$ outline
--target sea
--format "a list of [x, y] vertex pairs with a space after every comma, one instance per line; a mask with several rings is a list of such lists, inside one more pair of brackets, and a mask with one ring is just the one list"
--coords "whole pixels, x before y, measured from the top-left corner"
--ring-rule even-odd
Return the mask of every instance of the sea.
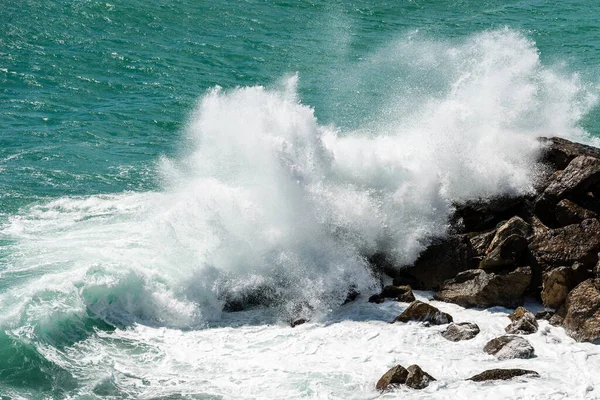
[[[399, 266], [411, 264], [433, 238], [446, 235], [452, 206], [460, 201], [531, 192], [539, 175], [539, 136], [556, 136], [597, 145], [600, 134], [600, 1], [486, 0], [281, 0], [3, 0], [0, 5], [0, 399], [405, 399], [600, 399], [600, 346], [575, 342], [560, 329], [541, 321], [540, 330], [528, 338], [537, 350], [534, 359], [499, 361], [481, 351], [486, 341], [503, 333], [508, 309], [469, 310], [431, 300], [431, 292], [416, 292], [417, 297], [453, 314], [455, 321], [478, 322], [482, 332], [471, 341], [452, 343], [439, 336], [443, 327], [388, 323], [407, 306], [403, 302], [367, 303], [385, 281], [368, 265], [367, 256], [384, 252]], [[378, 378], [395, 364], [418, 364], [437, 379], [424, 390], [401, 388], [381, 394], [374, 389]], [[486, 369], [514, 367], [536, 370], [541, 376], [487, 384], [464, 380]], [[300, 317], [309, 321], [292, 329], [289, 323]], [[531, 298], [527, 305], [533, 310], [543, 308]], [[360, 294], [347, 304], [348, 293]]]

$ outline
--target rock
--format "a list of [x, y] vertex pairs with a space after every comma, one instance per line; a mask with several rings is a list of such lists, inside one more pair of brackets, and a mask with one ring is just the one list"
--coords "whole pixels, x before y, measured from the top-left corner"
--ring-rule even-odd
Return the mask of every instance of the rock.
[[600, 279], [588, 279], [576, 287], [568, 294], [564, 308], [564, 319], [562, 323], [568, 334], [578, 341], [596, 342], [600, 342]]
[[598, 253], [600, 250], [600, 222], [595, 219], [587, 219], [578, 225], [569, 225], [561, 228], [553, 229], [535, 234], [529, 245], [529, 247], [538, 264], [545, 270], [559, 267], [572, 265], [576, 262], [580, 263], [584, 269], [592, 269], [598, 260]]
[[494, 237], [488, 246], [486, 254], [491, 252], [509, 237], [513, 235], [517, 235], [525, 238], [530, 236], [533, 231], [531, 225], [526, 222], [521, 218], [517, 216], [514, 216], [498, 228]]
[[449, 323], [453, 321], [452, 316], [443, 312], [431, 305], [417, 300], [412, 302], [404, 311], [404, 312], [394, 319], [391, 323], [398, 322], [405, 322], [414, 321], [427, 322], [433, 325], [440, 325]]
[[559, 226], [564, 226], [574, 224], [579, 224], [584, 220], [590, 218], [597, 218], [597, 214], [592, 211], [582, 207], [568, 199], [563, 199], [557, 204], [555, 212], [557, 222]]
[[522, 304], [524, 293], [531, 281], [532, 272], [530, 267], [519, 267], [513, 271], [506, 273], [497, 273], [489, 272], [479, 269], [466, 271], [457, 275], [454, 279], [446, 281], [440, 290], [433, 296], [437, 300], [458, 304], [464, 307], [480, 307], [485, 308], [495, 306], [503, 306], [509, 308], [514, 308]]
[[428, 290], [437, 289], [442, 282], [454, 276], [460, 272], [474, 267], [474, 263], [473, 258], [474, 254], [470, 241], [466, 235], [452, 235], [443, 239], [434, 239], [431, 245], [424, 250], [415, 262], [413, 266], [404, 268], [399, 275], [414, 278], [414, 284], [413, 288]]
[[549, 321], [554, 314], [552, 311], [544, 310], [536, 313], [535, 316], [536, 320], [547, 320]]
[[590, 156], [600, 158], [600, 149], [590, 146], [574, 142], [561, 138], [556, 137], [550, 138], [541, 137], [539, 140], [544, 146], [540, 160], [540, 161], [550, 165], [556, 170], [564, 170], [570, 162], [575, 158], [582, 155]]
[[297, 326], [305, 323], [309, 321], [308, 320], [303, 318], [298, 318], [300, 319], [293, 320], [290, 324], [292, 328], [296, 327]]
[[450, 324], [446, 330], [442, 332], [442, 336], [448, 340], [456, 342], [458, 341], [467, 340], [474, 338], [480, 331], [478, 325], [474, 323], [465, 322], [463, 323], [454, 323]]
[[387, 371], [379, 380], [376, 385], [376, 389], [380, 391], [384, 391], [389, 389], [395, 385], [400, 385], [405, 383], [409, 373], [406, 368], [405, 368], [400, 365], [396, 365], [396, 366]]
[[367, 302], [379, 304], [384, 302], [384, 298], [379, 294], [375, 294], [371, 296], [370, 296]]
[[580, 264], [576, 263], [571, 267], [559, 267], [548, 271], [543, 274], [541, 296], [544, 306], [557, 309], [563, 304], [568, 294], [573, 288], [586, 279], [587, 272]]
[[479, 232], [494, 228], [497, 223], [520, 213], [527, 199], [526, 196], [501, 196], [493, 198], [473, 200], [460, 204], [456, 204], [454, 213], [450, 217], [450, 223], [457, 232]]
[[512, 359], [517, 358], [526, 359], [532, 357], [534, 354], [534, 349], [530, 343], [525, 339], [519, 336], [509, 335], [506, 335], [493, 339], [484, 346], [484, 352], [495, 356], [500, 360]]
[[512, 334], [529, 334], [537, 332], [538, 328], [538, 324], [536, 319], [534, 315], [529, 311], [523, 307], [518, 307], [513, 313], [508, 316], [512, 322], [505, 329], [506, 332]]
[[492, 230], [485, 232], [476, 234], [470, 237], [470, 242], [474, 253], [474, 257], [483, 257], [486, 253], [488, 247], [496, 234], [496, 230]]
[[380, 295], [383, 298], [395, 298], [401, 302], [411, 302], [415, 300], [414, 295], [410, 286], [405, 285], [401, 286], [394, 286], [390, 285], [385, 287]]
[[539, 377], [538, 373], [534, 371], [521, 369], [490, 369], [492, 370], [487, 370], [468, 379], [469, 380], [477, 382], [493, 380], [506, 380], [511, 379], [515, 377], [522, 376], [535, 377]]
[[355, 300], [360, 294], [357, 289], [355, 285], [352, 285], [348, 290], [347, 296], [343, 304], [346, 304]]
[[433, 377], [424, 371], [417, 365], [411, 365], [406, 369], [400, 365], [396, 365], [385, 373], [376, 384], [376, 389], [380, 391], [385, 391], [404, 384], [414, 389], [422, 389], [428, 386], [430, 382], [435, 381]]
[[564, 315], [561, 314], [563, 313], [555, 313], [550, 317], [549, 322], [552, 326], [562, 326], [564, 319]]
[[522, 236], [513, 234], [509, 236], [490, 251], [487, 254], [481, 261], [479, 267], [486, 270], [502, 269], [504, 268], [518, 265], [524, 258], [527, 253], [527, 249], [528, 245], [527, 240]]
[[430, 382], [435, 381], [435, 378], [434, 378], [426, 372], [421, 369], [418, 365], [412, 365], [407, 368], [408, 372], [408, 376], [406, 380], [406, 385], [414, 389], [422, 389], [428, 386]]

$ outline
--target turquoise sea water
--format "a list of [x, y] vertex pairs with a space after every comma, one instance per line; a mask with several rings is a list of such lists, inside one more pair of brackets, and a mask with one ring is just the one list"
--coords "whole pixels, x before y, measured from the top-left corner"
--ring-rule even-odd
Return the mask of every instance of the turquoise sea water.
[[[305, 105], [282, 115], [314, 122], [304, 114], [314, 112], [319, 129], [332, 129], [340, 138], [364, 131], [363, 139], [377, 136], [377, 127], [405, 127], [428, 118], [414, 116], [415, 109], [447, 110], [432, 103], [457, 91], [461, 106], [438, 115], [441, 120], [464, 113], [457, 125], [440, 126], [456, 133], [462, 123], [482, 130], [569, 134], [571, 130], [600, 136], [600, 110], [595, 104], [600, 66], [600, 3], [592, 1], [297, 1], [57, 1], [7, 0], [0, 7], [0, 249], [0, 395], [29, 398], [135, 398], [141, 391], [103, 386], [96, 369], [70, 363], [71, 352], [91, 336], [138, 323], [194, 330], [211, 318], [197, 315], [213, 297], [189, 291], [182, 282], [191, 279], [186, 266], [167, 273], [168, 266], [197, 265], [210, 252], [187, 238], [197, 232], [205, 243], [221, 239], [226, 249], [210, 260], [219, 272], [248, 257], [271, 260], [271, 245], [242, 247], [237, 240], [253, 233], [244, 229], [228, 242], [237, 213], [224, 218], [213, 232], [209, 226], [226, 212], [222, 210], [206, 221], [204, 215], [217, 206], [204, 200], [163, 210], [159, 206], [180, 195], [195, 199], [195, 191], [174, 189], [201, 176], [220, 179], [220, 171], [230, 171], [226, 183], [233, 189], [252, 179], [241, 172], [268, 169], [272, 164], [241, 168], [221, 162], [220, 155], [246, 160], [232, 143], [190, 157], [199, 142], [219, 143], [229, 128], [210, 128], [213, 121], [230, 121], [237, 136], [255, 111], [246, 104], [264, 103], [268, 114], [277, 114], [285, 99], [264, 99], [265, 93], [240, 93], [244, 87], [259, 86], [275, 91], [298, 78], [292, 101]], [[372, 239], [352, 224], [366, 226], [362, 219], [337, 206], [335, 216], [343, 215], [344, 224], [316, 216], [338, 235], [353, 231], [342, 242], [331, 238], [336, 257], [343, 253], [356, 262], [355, 252], [384, 242], [409, 259], [411, 238]], [[400, 170], [386, 162], [381, 166], [363, 165], [358, 173], [345, 165], [323, 174], [322, 182], [343, 182], [374, 191], [385, 191], [389, 183], [377, 179]], [[430, 234], [438, 222], [431, 213], [399, 219]], [[329, 259], [311, 247], [292, 251], [296, 268], [306, 266], [306, 259]], [[311, 206], [294, 206], [293, 200], [274, 220], [302, 218]], [[498, 183], [516, 191], [527, 181], [515, 168]], [[253, 182], [253, 187], [279, 186], [279, 171]], [[271, 286], [287, 273], [252, 272]], [[141, 224], [140, 212], [161, 216], [153, 229]], [[496, 107], [468, 109], [494, 96], [505, 96]], [[184, 309], [182, 316], [163, 316], [165, 304]], [[216, 85], [224, 89], [205, 105], [197, 105]], [[300, 182], [316, 175], [294, 167]], [[210, 134], [194, 140], [194, 123]], [[136, 238], [135, 234], [154, 230], [171, 233]], [[461, 93], [461, 81], [482, 77]], [[202, 217], [177, 212], [197, 206]], [[367, 143], [350, 144], [335, 149], [368, 148]], [[332, 189], [319, 194], [324, 198], [343, 196]], [[365, 200], [358, 195], [343, 201], [349, 205]], [[448, 161], [449, 174], [464, 171]], [[213, 202], [222, 204], [234, 194], [224, 194]], [[216, 193], [221, 187], [203, 186], [199, 189]], [[184, 250], [170, 252], [171, 239]], [[159, 291], [169, 300], [162, 303], [153, 296]], [[109, 339], [101, 339], [95, 346], [112, 346]], [[155, 255], [143, 251], [165, 245]], [[459, 197], [471, 192], [444, 190]], [[518, 91], [531, 84], [531, 94]], [[520, 66], [519, 60], [530, 60], [531, 65]], [[275, 122], [263, 130], [278, 130]], [[293, 153], [290, 163], [303, 159]], [[416, 194], [429, 197], [429, 188]], [[319, 229], [304, 236], [325, 234]], [[153, 273], [140, 272], [149, 264]], [[517, 121], [503, 126], [506, 117]], [[512, 116], [522, 106], [525, 114]], [[273, 198], [270, 191], [258, 199]], [[252, 153], [250, 160], [265, 156]], [[382, 215], [391, 215], [384, 205]]]

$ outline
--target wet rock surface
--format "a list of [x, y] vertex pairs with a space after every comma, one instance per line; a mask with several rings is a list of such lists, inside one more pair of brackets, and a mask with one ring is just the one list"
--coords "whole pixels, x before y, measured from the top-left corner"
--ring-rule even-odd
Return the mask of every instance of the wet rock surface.
[[432, 325], [441, 325], [453, 322], [452, 316], [443, 312], [431, 305], [418, 300], [411, 303], [404, 312], [394, 319], [392, 322], [407, 322], [411, 321], [426, 322]]
[[465, 322], [461, 323], [454, 323], [450, 324], [446, 330], [441, 333], [441, 334], [445, 339], [456, 342], [464, 340], [469, 340], [475, 337], [480, 331], [479, 326], [474, 323]]
[[538, 328], [538, 323], [533, 313], [522, 307], [518, 307], [513, 313], [508, 316], [512, 322], [505, 328], [505, 331], [510, 334], [531, 334], [537, 332]]
[[499, 360], [516, 359], [514, 358], [526, 359], [532, 357], [534, 354], [534, 348], [527, 340], [519, 336], [513, 335], [506, 335], [491, 340], [491, 341], [486, 344], [483, 350], [487, 353], [496, 356]]
[[539, 377], [538, 373], [534, 371], [522, 369], [490, 369], [492, 370], [487, 370], [468, 379], [472, 381], [478, 382], [494, 380], [506, 380], [521, 376], [534, 377]]

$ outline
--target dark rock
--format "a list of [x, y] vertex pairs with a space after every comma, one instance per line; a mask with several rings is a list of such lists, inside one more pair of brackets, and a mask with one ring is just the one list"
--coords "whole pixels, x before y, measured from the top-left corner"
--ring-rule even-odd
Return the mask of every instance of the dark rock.
[[460, 272], [474, 267], [474, 262], [473, 258], [474, 254], [470, 241], [466, 235], [452, 235], [443, 239], [434, 239], [431, 245], [424, 250], [415, 262], [413, 266], [406, 268], [401, 271], [402, 275], [414, 278], [414, 285], [410, 285], [414, 288], [426, 290], [437, 289], [442, 282], [454, 276]]
[[549, 321], [554, 314], [554, 312], [546, 310], [544, 310], [536, 313], [535, 316], [536, 320], [547, 320]]
[[549, 322], [552, 326], [562, 326], [564, 320], [564, 306], [560, 308], [562, 312], [558, 313], [560, 312], [555, 313], [550, 317]]
[[580, 283], [587, 278], [587, 272], [580, 264], [576, 263], [571, 267], [559, 267], [548, 271], [543, 274], [541, 297], [544, 306], [557, 309], [563, 304], [569, 292]]
[[450, 223], [456, 232], [479, 232], [494, 228], [497, 223], [510, 218], [521, 213], [526, 201], [528, 200], [528, 196], [501, 196], [493, 198], [473, 200], [460, 204], [456, 204], [454, 213], [450, 216]]
[[589, 279], [580, 284], [569, 293], [566, 300], [564, 308], [564, 319], [562, 323], [568, 334], [578, 341], [596, 342], [600, 342], [600, 279]]
[[487, 270], [492, 270], [503, 269], [518, 265], [523, 260], [527, 253], [528, 244], [526, 239], [523, 236], [512, 234], [502, 241], [483, 258], [480, 263], [480, 268]]
[[453, 321], [452, 316], [443, 312], [431, 305], [417, 300], [412, 302], [404, 311], [404, 312], [394, 319], [391, 323], [398, 322], [405, 322], [414, 321], [427, 322], [433, 325], [440, 325], [449, 323]]
[[308, 322], [308, 320], [303, 318], [298, 318], [300, 319], [293, 320], [290, 324], [292, 328], [297, 327], [295, 326], [301, 325], [307, 322]]
[[387, 371], [379, 380], [376, 385], [376, 389], [380, 391], [384, 391], [392, 388], [396, 385], [400, 385], [405, 383], [409, 373], [406, 368], [405, 368], [400, 365], [396, 365], [396, 366]]
[[346, 304], [355, 300], [360, 294], [360, 292], [358, 292], [355, 285], [353, 285], [348, 289], [348, 293], [346, 298], [343, 304]]
[[563, 199], [557, 204], [555, 212], [557, 222], [559, 226], [564, 226], [574, 224], [579, 224], [584, 220], [590, 218], [596, 218], [597, 214], [592, 211], [582, 207], [568, 199]]
[[448, 340], [456, 342], [458, 341], [467, 340], [474, 338], [480, 331], [480, 330], [477, 324], [466, 322], [462, 323], [454, 323], [450, 324], [446, 330], [442, 332], [442, 336]]
[[593, 219], [588, 219], [577, 225], [569, 225], [564, 227], [536, 233], [529, 244], [529, 248], [536, 260], [543, 270], [564, 266], [572, 265], [576, 262], [580, 263], [584, 269], [592, 269], [598, 260], [598, 253], [600, 250], [600, 221]]
[[421, 369], [418, 365], [412, 365], [407, 368], [408, 374], [405, 384], [410, 387], [414, 389], [422, 389], [428, 386], [430, 382], [435, 381], [435, 378], [434, 378], [426, 372]]
[[521, 369], [490, 369], [492, 370], [487, 370], [468, 379], [469, 380], [477, 382], [493, 380], [506, 380], [511, 379], [515, 377], [522, 376], [535, 377], [539, 377], [538, 373], [534, 371]]
[[536, 319], [534, 315], [529, 311], [523, 307], [518, 307], [513, 313], [508, 316], [512, 322], [505, 329], [506, 332], [512, 334], [529, 334], [537, 332], [538, 328], [538, 324]]
[[500, 360], [512, 359], [517, 358], [526, 359], [532, 357], [534, 354], [534, 349], [530, 343], [525, 339], [519, 336], [509, 335], [506, 335], [493, 339], [484, 346], [484, 352], [495, 356]]
[[488, 247], [485, 253], [489, 253], [492, 251], [508, 238], [513, 235], [517, 235], [526, 238], [530, 236], [533, 231], [531, 225], [526, 222], [521, 218], [517, 216], [514, 216], [507, 221], [498, 228], [494, 237]]
[[384, 298], [395, 298], [399, 301], [404, 302], [411, 302], [415, 300], [414, 295], [410, 286], [405, 285], [401, 286], [388, 286], [384, 287], [380, 296]]
[[379, 252], [374, 254], [367, 258], [367, 259], [373, 270], [378, 274], [384, 274], [393, 277], [397, 274], [397, 269], [392, 261], [385, 253]]
[[564, 170], [570, 162], [575, 158], [582, 155], [590, 156], [600, 158], [600, 149], [590, 146], [573, 142], [559, 137], [547, 138], [542, 137], [538, 138], [544, 147], [540, 160], [541, 161], [550, 165], [556, 170]]
[[474, 257], [482, 257], [486, 254], [487, 248], [488, 248], [496, 233], [496, 230], [493, 230], [481, 233], [470, 236], [471, 245], [473, 249]]
[[375, 294], [371, 296], [370, 296], [367, 302], [379, 304], [384, 302], [384, 298], [379, 294]]
[[459, 274], [453, 279], [446, 281], [440, 290], [435, 294], [434, 299], [458, 304], [464, 307], [482, 307], [503, 306], [509, 308], [514, 308], [522, 304], [524, 293], [531, 281], [532, 272], [530, 267], [519, 267], [513, 271], [506, 273], [499, 273], [487, 272], [480, 269], [470, 270]]

